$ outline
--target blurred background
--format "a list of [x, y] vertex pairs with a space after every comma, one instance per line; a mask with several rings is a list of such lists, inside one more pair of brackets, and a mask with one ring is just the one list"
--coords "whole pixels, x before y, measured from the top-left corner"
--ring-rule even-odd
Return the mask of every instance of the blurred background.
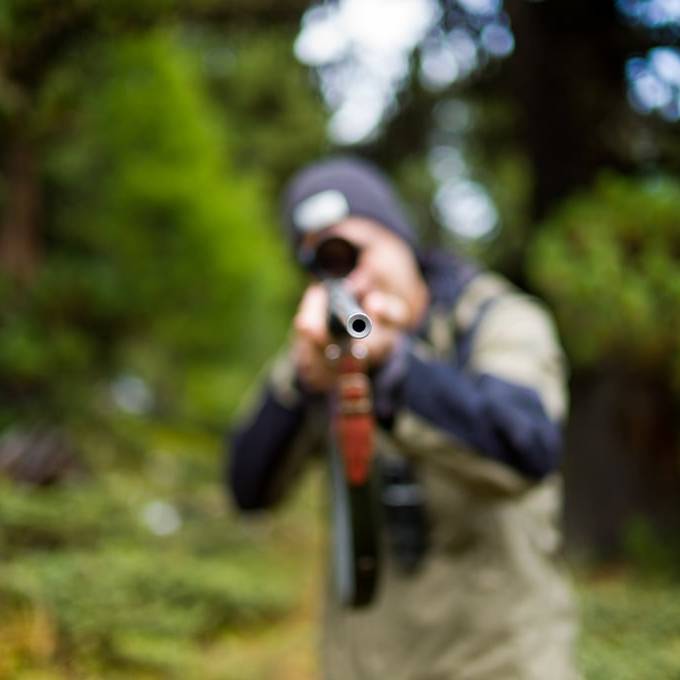
[[322, 520], [319, 473], [312, 473], [285, 510], [266, 522], [244, 522], [233, 515], [220, 490], [222, 437], [254, 376], [283, 338], [302, 283], [278, 237], [277, 195], [291, 171], [329, 151], [353, 151], [376, 161], [396, 180], [427, 243], [456, 248], [503, 272], [524, 288], [550, 301], [571, 361], [572, 411], [568, 432], [566, 550], [581, 603], [584, 625], [579, 654], [586, 679], [680, 678], [680, 399], [680, 3], [676, 0], [163, 0], [0, 0], [0, 678], [154, 678], [313, 679]]

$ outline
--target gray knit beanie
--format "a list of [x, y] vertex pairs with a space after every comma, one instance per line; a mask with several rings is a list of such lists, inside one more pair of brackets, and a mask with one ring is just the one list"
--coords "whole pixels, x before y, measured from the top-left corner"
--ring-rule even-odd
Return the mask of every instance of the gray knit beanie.
[[294, 176], [283, 193], [282, 214], [285, 227], [296, 251], [303, 234], [318, 231], [341, 221], [350, 216], [363, 216], [374, 220], [400, 237], [415, 251], [417, 245], [416, 236], [405, 215], [404, 210], [389, 181], [377, 168], [363, 160], [351, 157], [338, 157], [308, 165]]

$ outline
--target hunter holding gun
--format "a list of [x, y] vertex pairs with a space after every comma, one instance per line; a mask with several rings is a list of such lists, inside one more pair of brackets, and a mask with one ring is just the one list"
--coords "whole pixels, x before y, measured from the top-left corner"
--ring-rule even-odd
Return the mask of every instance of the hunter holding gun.
[[323, 678], [336, 680], [572, 680], [578, 677], [571, 658], [576, 627], [571, 595], [557, 564], [559, 542], [561, 423], [567, 410], [564, 359], [550, 318], [541, 305], [501, 278], [447, 253], [423, 251], [387, 179], [371, 165], [352, 158], [339, 158], [311, 165], [292, 178], [283, 202], [285, 230], [296, 257], [311, 277], [295, 318], [291, 344], [275, 359], [258, 406], [234, 433], [229, 464], [229, 481], [236, 504], [243, 512], [267, 508], [279, 501], [309, 455], [329, 450], [334, 512], [334, 554], [324, 620]]

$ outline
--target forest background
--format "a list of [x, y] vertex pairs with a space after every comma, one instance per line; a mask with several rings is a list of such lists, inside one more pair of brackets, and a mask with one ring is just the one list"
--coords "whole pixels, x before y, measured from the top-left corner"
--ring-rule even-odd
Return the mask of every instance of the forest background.
[[583, 607], [581, 662], [586, 678], [676, 678], [680, 672], [679, 430], [680, 362], [680, 9], [671, 0], [343, 0], [316, 4], [301, 0], [65, 0], [0, 0], [0, 607], [0, 678], [314, 678], [315, 594], [321, 572], [319, 543], [323, 538], [318, 470], [285, 511], [265, 522], [244, 522], [233, 514], [221, 491], [222, 439], [256, 373], [282, 340], [302, 284], [278, 235], [277, 196], [286, 178], [301, 165], [333, 150], [359, 153], [386, 168], [404, 194], [425, 243], [456, 248], [503, 272], [524, 288], [547, 299], [555, 312], [571, 363], [572, 411], [567, 434], [567, 550]]

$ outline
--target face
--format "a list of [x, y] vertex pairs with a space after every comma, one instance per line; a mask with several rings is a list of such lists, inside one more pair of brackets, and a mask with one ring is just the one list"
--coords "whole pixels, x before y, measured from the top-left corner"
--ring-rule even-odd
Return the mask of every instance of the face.
[[375, 221], [360, 217], [351, 217], [318, 233], [307, 235], [302, 242], [305, 247], [313, 248], [321, 241], [333, 236], [343, 238], [356, 246], [360, 252], [356, 266], [345, 279], [350, 288], [360, 303], [367, 294], [374, 291], [396, 296], [405, 302], [410, 312], [409, 326], [414, 327], [418, 324], [424, 314], [428, 301], [428, 290], [412, 250], [403, 240]]

